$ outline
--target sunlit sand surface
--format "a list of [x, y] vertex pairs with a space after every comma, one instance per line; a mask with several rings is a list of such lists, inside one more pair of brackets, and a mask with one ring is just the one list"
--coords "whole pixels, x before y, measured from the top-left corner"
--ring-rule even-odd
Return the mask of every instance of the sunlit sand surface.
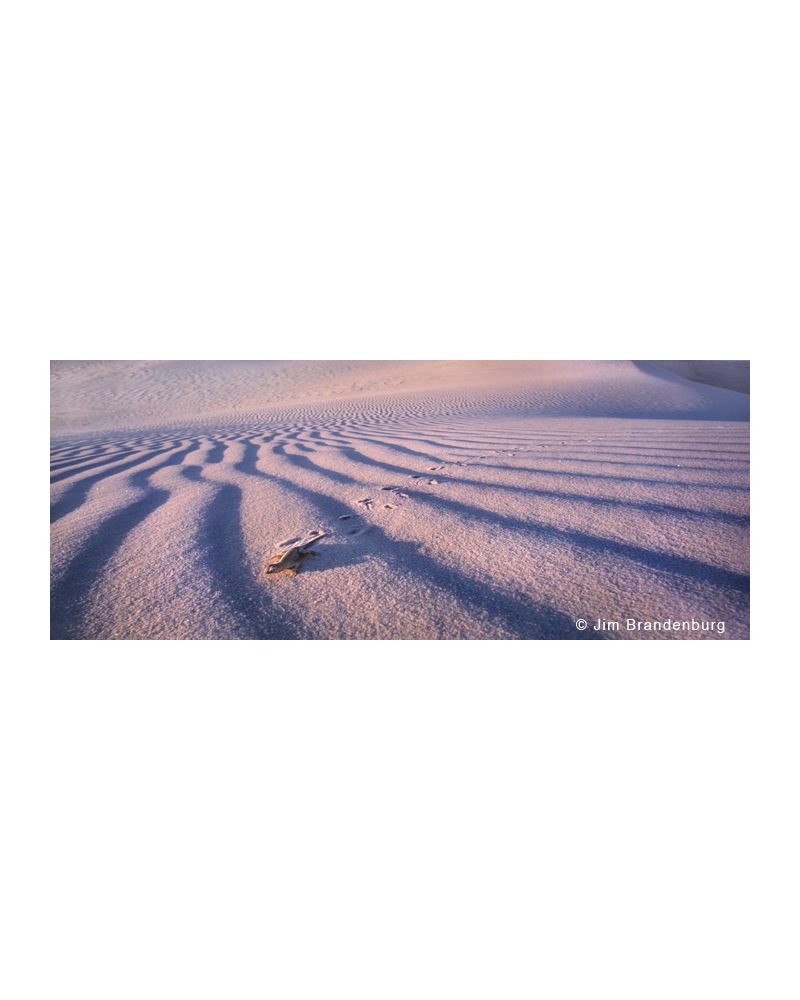
[[[749, 397], [742, 392], [700, 383], [651, 362], [52, 362], [51, 636], [62, 639], [494, 639], [749, 638]], [[626, 619], [725, 622], [725, 631], [628, 632]], [[324, 534], [291, 572], [264, 573], [270, 560], [313, 537]], [[594, 631], [597, 621], [622, 621], [621, 631]], [[583, 633], [574, 624], [581, 617], [591, 624]]]

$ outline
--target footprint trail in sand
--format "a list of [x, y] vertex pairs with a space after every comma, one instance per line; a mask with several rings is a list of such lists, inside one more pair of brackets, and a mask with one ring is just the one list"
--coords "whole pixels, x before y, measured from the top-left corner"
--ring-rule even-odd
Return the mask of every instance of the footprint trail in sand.
[[[723, 639], [749, 636], [749, 399], [742, 393], [696, 383], [646, 362], [550, 363], [561, 367], [487, 372], [462, 368], [436, 383], [414, 382], [407, 363], [375, 363], [379, 388], [358, 368], [361, 383], [353, 390], [353, 364], [324, 363], [305, 399], [259, 399], [251, 369], [237, 365], [231, 390], [228, 363], [201, 363], [203, 378], [193, 384], [181, 368], [142, 375], [141, 363], [103, 362], [100, 398], [113, 412], [114, 427], [100, 427], [102, 407], [85, 387], [93, 371], [54, 362], [55, 422], [51, 451], [51, 634], [53, 638], [266, 639], [626, 638], [626, 633], [577, 632], [575, 619], [701, 619], [727, 622]], [[316, 536], [315, 556], [297, 564], [296, 573], [263, 574], [271, 557]], [[223, 409], [235, 391], [248, 394], [246, 413]], [[174, 407], [164, 402], [170, 377], [177, 384]], [[192, 384], [199, 385], [194, 417], [188, 418]], [[301, 392], [282, 372], [283, 395]], [[301, 367], [305, 380], [314, 374], [310, 361]]]

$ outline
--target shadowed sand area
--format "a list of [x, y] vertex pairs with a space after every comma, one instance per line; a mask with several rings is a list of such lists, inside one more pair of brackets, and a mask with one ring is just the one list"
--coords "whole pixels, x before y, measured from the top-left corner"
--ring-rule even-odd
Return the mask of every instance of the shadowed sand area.
[[[58, 639], [484, 639], [749, 638], [749, 397], [742, 392], [694, 381], [656, 362], [119, 362], [53, 362], [51, 373], [51, 637]], [[577, 631], [575, 620], [687, 620], [725, 622], [725, 632]], [[297, 575], [261, 576], [269, 557], [315, 531], [326, 533]]]

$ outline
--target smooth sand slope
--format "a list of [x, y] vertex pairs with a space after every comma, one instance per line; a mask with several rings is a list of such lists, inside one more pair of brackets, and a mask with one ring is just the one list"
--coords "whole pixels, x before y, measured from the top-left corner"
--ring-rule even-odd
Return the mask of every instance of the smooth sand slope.
[[[652, 362], [52, 362], [51, 636], [66, 639], [192, 639], [749, 638], [749, 398], [741, 392], [693, 381]], [[297, 574], [261, 575], [268, 558], [316, 532], [326, 533]], [[725, 631], [627, 632], [627, 619], [725, 622]], [[580, 619], [623, 622], [620, 632], [575, 629]]]

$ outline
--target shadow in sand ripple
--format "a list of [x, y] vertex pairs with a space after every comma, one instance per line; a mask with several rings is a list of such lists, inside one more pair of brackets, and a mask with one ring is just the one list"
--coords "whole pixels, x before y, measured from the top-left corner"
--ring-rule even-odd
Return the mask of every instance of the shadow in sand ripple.
[[[489, 624], [499, 623], [511, 637], [521, 640], [563, 639], [585, 641], [612, 637], [610, 633], [578, 630], [573, 620], [564, 613], [525, 597], [513, 595], [483, 581], [472, 578], [422, 553], [416, 543], [395, 540], [391, 540], [391, 549], [387, 561], [405, 576], [417, 577], [452, 596]], [[460, 638], [456, 634], [441, 638]]]
[[[568, 615], [524, 597], [510, 594], [483, 581], [477, 580], [422, 553], [416, 543], [389, 538], [379, 526], [372, 524], [368, 528], [374, 539], [385, 543], [385, 558], [388, 565], [406, 577], [416, 578], [449, 595], [473, 610], [474, 615], [488, 622], [499, 623], [513, 637], [519, 639], [565, 639], [586, 641], [612, 637], [609, 633], [579, 632]], [[279, 483], [286, 489], [316, 507], [324, 518], [341, 509], [339, 501], [282, 477], [265, 474], [255, 467], [256, 454], [251, 452], [235, 466], [245, 473]], [[459, 638], [452, 634], [446, 638]]]
[[207, 567], [218, 590], [236, 618], [237, 638], [264, 639], [292, 639], [301, 638], [296, 625], [284, 615], [278, 613], [265, 590], [256, 583], [246, 555], [241, 526], [242, 490], [232, 483], [215, 483], [216, 493], [205, 510], [197, 536], [197, 543]]
[[[147, 452], [134, 459], [106, 469], [101, 472], [81, 478], [66, 488], [65, 493], [50, 507], [50, 523], [52, 524], [76, 510], [84, 503], [92, 487], [106, 478], [111, 477], [154, 459], [172, 452], [174, 456], [162, 463], [161, 467], [181, 461], [186, 454], [195, 449], [194, 445], [175, 453], [173, 447]], [[134, 483], [142, 473], [137, 473], [130, 478]], [[154, 469], [143, 471], [147, 477]]]
[[427, 495], [417, 491], [413, 497], [419, 502], [447, 509], [464, 517], [526, 532], [547, 541], [560, 541], [591, 552], [621, 556], [653, 569], [683, 576], [698, 582], [709, 583], [749, 595], [750, 585], [749, 576], [675, 554], [646, 549], [642, 547], [573, 530], [557, 528], [535, 521], [528, 521], [510, 517], [447, 499], [438, 495]]
[[[563, 490], [551, 490], [532, 485], [522, 486], [506, 483], [488, 483], [459, 476], [448, 480], [458, 485], [471, 486], [483, 490], [513, 493], [528, 497], [539, 497], [552, 500], [582, 502], [594, 507], [628, 509], [645, 513], [679, 516], [699, 523], [716, 522], [747, 528], [750, 523], [749, 515], [716, 510], [702, 510], [665, 503], [621, 499], [615, 496], [599, 496], [592, 494], [574, 493]], [[383, 471], [399, 471], [406, 477], [415, 471], [389, 465], [362, 455], [356, 457], [347, 452], [346, 459], [372, 466]], [[327, 470], [307, 462], [306, 467], [327, 475]], [[591, 477], [581, 472], [583, 478], [601, 479], [609, 477]], [[645, 483], [645, 480], [631, 480], [635, 483]], [[684, 486], [680, 482], [666, 485]], [[554, 473], [554, 475], [571, 475], [568, 473]], [[425, 479], [422, 474], [412, 478]], [[717, 486], [707, 486], [711, 490]]]
[[168, 491], [150, 487], [146, 496], [104, 520], [83, 546], [51, 592], [51, 639], [82, 639], [95, 637], [86, 633], [84, 621], [94, 586], [100, 579], [106, 566], [121, 546], [130, 532], [145, 520], [150, 514], [167, 501], [170, 495]]

